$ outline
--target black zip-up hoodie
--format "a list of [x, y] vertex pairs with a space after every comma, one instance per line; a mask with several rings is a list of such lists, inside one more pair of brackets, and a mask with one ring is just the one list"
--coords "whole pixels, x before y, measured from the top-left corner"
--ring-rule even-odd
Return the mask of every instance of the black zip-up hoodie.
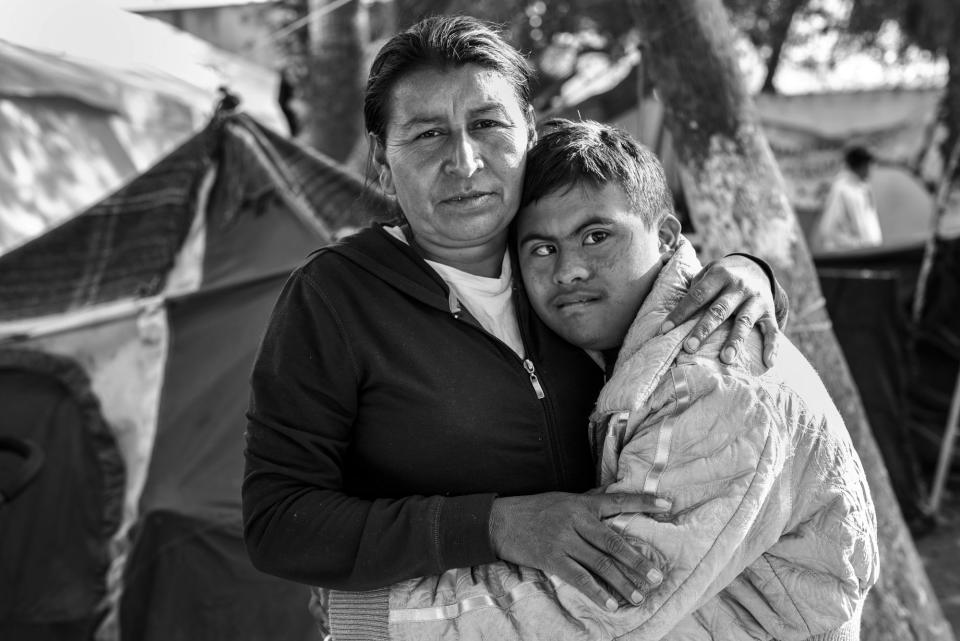
[[496, 560], [488, 538], [488, 521], [493, 497], [558, 491], [583, 492], [592, 486], [594, 476], [586, 422], [602, 383], [602, 372], [583, 351], [564, 342], [537, 319], [515, 279], [514, 299], [527, 358], [521, 359], [451, 300], [445, 282], [411, 249], [376, 225], [319, 252], [288, 279], [271, 318], [252, 375], [243, 495], [245, 539], [253, 563], [263, 571], [305, 583], [343, 590], [368, 590], [401, 580]]

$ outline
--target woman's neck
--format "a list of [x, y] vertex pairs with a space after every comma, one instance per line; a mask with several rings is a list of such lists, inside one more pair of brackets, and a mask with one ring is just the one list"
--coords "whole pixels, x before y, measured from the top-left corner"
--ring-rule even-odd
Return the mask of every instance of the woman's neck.
[[492, 278], [498, 278], [501, 274], [504, 254], [506, 250], [506, 233], [496, 240], [472, 247], [444, 247], [421, 242], [414, 236], [408, 227], [404, 231], [411, 246], [422, 258], [448, 266], [475, 275]]

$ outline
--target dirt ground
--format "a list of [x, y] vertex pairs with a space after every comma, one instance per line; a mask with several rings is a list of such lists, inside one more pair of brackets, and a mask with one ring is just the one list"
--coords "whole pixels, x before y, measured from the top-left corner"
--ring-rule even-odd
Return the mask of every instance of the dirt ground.
[[946, 617], [953, 627], [954, 634], [960, 640], [960, 457], [955, 457], [953, 467], [954, 473], [950, 478], [948, 489], [936, 519], [937, 525], [927, 534], [915, 537], [915, 544], [922, 558], [929, 578]]

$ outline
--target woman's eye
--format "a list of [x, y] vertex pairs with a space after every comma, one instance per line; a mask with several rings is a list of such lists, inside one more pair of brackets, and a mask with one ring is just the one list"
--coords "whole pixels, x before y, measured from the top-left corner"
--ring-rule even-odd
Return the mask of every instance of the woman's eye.
[[531, 253], [536, 256], [547, 256], [553, 254], [555, 250], [551, 245], [539, 245], [532, 248]]
[[437, 130], [428, 130], [417, 134], [416, 139], [434, 138], [440, 135], [440, 132]]
[[609, 237], [609, 232], [601, 230], [598, 230], [590, 232], [586, 235], [584, 244], [591, 245], [601, 243]]

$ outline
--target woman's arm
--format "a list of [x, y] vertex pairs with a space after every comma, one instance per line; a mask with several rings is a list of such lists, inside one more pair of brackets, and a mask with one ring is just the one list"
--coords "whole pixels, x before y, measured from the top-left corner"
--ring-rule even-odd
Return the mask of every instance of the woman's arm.
[[382, 586], [409, 577], [437, 573], [447, 568], [494, 561], [486, 528], [494, 494], [458, 496], [412, 496], [395, 499], [361, 499], [344, 492], [344, 468], [353, 437], [354, 421], [358, 406], [358, 375], [348, 339], [338, 319], [306, 276], [298, 272], [288, 281], [275, 308], [254, 367], [246, 439], [246, 465], [243, 486], [244, 531], [249, 555], [257, 568], [288, 579], [337, 589], [360, 590]]
[[[785, 291], [776, 280], [772, 270], [764, 261], [746, 254], [732, 254], [708, 264], [696, 275], [687, 293], [668, 316], [661, 330], [662, 334], [707, 308], [684, 343], [684, 350], [694, 353], [713, 331], [726, 331], [728, 335], [720, 353], [720, 360], [730, 365], [743, 347], [743, 342], [755, 325], [760, 327], [764, 339], [763, 358], [768, 367], [773, 365], [781, 328], [786, 326], [789, 313], [789, 301]], [[724, 329], [720, 325], [732, 317], [735, 321]]]
[[359, 498], [346, 491], [347, 462], [354, 437], [361, 382], [347, 329], [307, 275], [298, 272], [287, 283], [274, 311], [253, 370], [243, 489], [244, 527], [248, 552], [256, 568], [285, 578], [329, 588], [356, 591], [382, 587], [408, 578], [438, 574], [448, 569], [494, 562], [499, 554], [556, 573], [578, 583], [602, 606], [611, 595], [593, 576], [628, 598], [637, 584], [627, 574], [645, 575], [651, 565], [602, 522], [602, 516], [622, 510], [647, 513], [664, 511], [648, 496], [614, 496], [555, 493], [497, 499], [496, 519], [490, 519], [495, 493], [450, 496], [439, 495], [392, 498]]

